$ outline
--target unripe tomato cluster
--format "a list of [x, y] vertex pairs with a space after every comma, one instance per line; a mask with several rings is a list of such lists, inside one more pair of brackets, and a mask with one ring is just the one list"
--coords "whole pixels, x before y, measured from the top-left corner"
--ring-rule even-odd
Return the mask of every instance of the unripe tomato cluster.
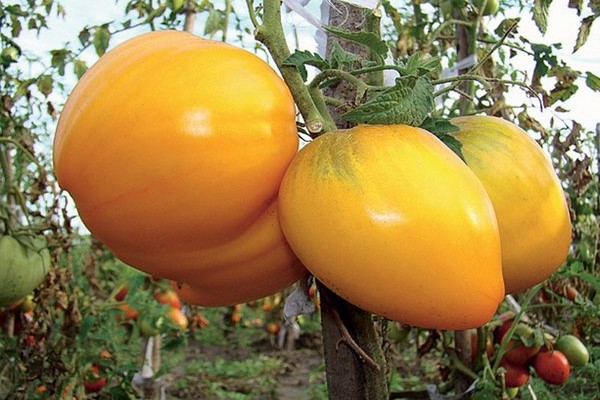
[[500, 364], [504, 372], [504, 383], [507, 388], [519, 388], [526, 384], [530, 379], [532, 372], [548, 384], [560, 385], [566, 382], [570, 376], [572, 367], [581, 367], [589, 362], [589, 352], [580, 339], [573, 335], [563, 335], [556, 339], [544, 337], [539, 330], [535, 331], [531, 326], [523, 322], [514, 323], [514, 319], [508, 318], [494, 331], [494, 339], [503, 351]]
[[123, 261], [156, 277], [172, 280], [175, 291], [187, 302], [204, 306], [234, 305], [271, 295], [310, 273], [346, 300], [374, 314], [415, 326], [439, 329], [465, 329], [481, 326], [492, 317], [505, 294], [524, 290], [548, 277], [564, 260], [569, 249], [571, 228], [565, 197], [549, 160], [538, 145], [514, 124], [493, 117], [464, 117], [451, 120], [460, 130], [453, 135], [463, 144], [464, 162], [429, 131], [405, 125], [363, 125], [322, 135], [298, 151], [294, 101], [285, 83], [266, 63], [245, 50], [180, 32], [166, 31], [139, 35], [107, 53], [81, 78], [62, 111], [55, 136], [53, 160], [59, 184], [72, 195], [84, 224]]

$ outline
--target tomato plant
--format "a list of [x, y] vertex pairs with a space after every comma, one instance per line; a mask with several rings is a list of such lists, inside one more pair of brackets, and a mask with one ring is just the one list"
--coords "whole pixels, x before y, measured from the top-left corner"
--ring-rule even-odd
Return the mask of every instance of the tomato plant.
[[547, 383], [558, 385], [565, 383], [568, 379], [570, 375], [570, 365], [566, 356], [560, 350], [546, 350], [538, 353], [534, 359], [532, 364], [538, 376]]
[[93, 234], [110, 248], [121, 260], [158, 278], [168, 278], [191, 286], [180, 292], [189, 301], [204, 305], [224, 305], [259, 298], [277, 291], [293, 282], [305, 273], [283, 238], [278, 222], [276, 199], [280, 181], [298, 146], [294, 102], [288, 88], [268, 64], [250, 52], [225, 43], [204, 39], [179, 31], [162, 31], [143, 34], [127, 41], [106, 54], [88, 70], [70, 95], [60, 116], [54, 141], [53, 161], [58, 182], [75, 200], [80, 217]]
[[322, 135], [303, 148], [288, 169], [280, 189], [280, 214], [283, 231], [291, 246], [305, 266], [328, 287], [355, 305], [379, 315], [413, 325], [443, 329], [459, 329], [480, 326], [491, 318], [504, 294], [502, 278], [498, 228], [491, 203], [481, 183], [462, 161], [440, 141], [427, 131], [405, 125], [383, 126], [357, 126], [347, 131], [336, 131]]
[[467, 163], [484, 185], [492, 201], [498, 221], [502, 246], [502, 264], [506, 292], [510, 293], [522, 291], [542, 281], [551, 275], [566, 259], [571, 241], [571, 222], [566, 200], [560, 182], [548, 157], [537, 143], [515, 124], [499, 118], [486, 116], [467, 116], [452, 119], [452, 123], [459, 127], [459, 131], [452, 134], [462, 143], [462, 152]]

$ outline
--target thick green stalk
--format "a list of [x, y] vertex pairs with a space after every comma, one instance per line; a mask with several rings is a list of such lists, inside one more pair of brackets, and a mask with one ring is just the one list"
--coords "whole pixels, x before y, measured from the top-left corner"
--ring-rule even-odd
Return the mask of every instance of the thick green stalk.
[[266, 46], [291, 91], [297, 106], [306, 123], [306, 125], [311, 136], [317, 136], [324, 132], [335, 129], [335, 124], [328, 113], [323, 115], [319, 110], [314, 101], [300, 74], [295, 66], [287, 66], [282, 63], [291, 55], [285, 37], [285, 35], [281, 21], [281, 5], [279, 0], [263, 0], [264, 11], [262, 24], [257, 26], [255, 35], [258, 40]]

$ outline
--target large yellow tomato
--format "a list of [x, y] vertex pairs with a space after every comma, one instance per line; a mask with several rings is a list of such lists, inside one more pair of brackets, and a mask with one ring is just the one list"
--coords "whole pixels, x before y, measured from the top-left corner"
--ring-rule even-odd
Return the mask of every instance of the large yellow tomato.
[[316, 139], [301, 150], [288, 169], [280, 187], [279, 204], [281, 225], [290, 245], [308, 270], [335, 292], [350, 302], [368, 311], [401, 322], [426, 328], [447, 329], [464, 329], [480, 326], [492, 317], [504, 295], [498, 227], [491, 202], [482, 184], [467, 166], [439, 140], [425, 130], [402, 125], [390, 126], [359, 126], [346, 131], [328, 133]]
[[502, 258], [505, 285], [507, 293], [519, 292], [541, 282], [553, 273], [567, 257], [571, 240], [571, 224], [567, 205], [561, 185], [550, 161], [540, 146], [519, 127], [503, 119], [487, 116], [468, 116], [454, 119], [450, 121], [461, 129], [453, 135], [463, 144], [463, 152], [466, 162], [484, 184], [494, 206], [499, 225], [502, 248]]
[[[248, 51], [226, 44], [175, 31], [146, 33], [127, 41], [106, 54], [84, 75], [70, 96], [61, 114], [54, 142], [54, 167], [60, 185], [72, 195], [84, 224], [124, 262], [159, 277], [192, 283], [197, 291], [206, 291], [205, 302], [212, 305], [233, 303], [267, 295], [290, 284], [304, 272], [282, 236], [275, 214], [278, 188], [283, 175], [298, 147], [294, 102], [286, 85], [266, 63]], [[237, 291], [241, 285], [250, 285], [252, 290]]]

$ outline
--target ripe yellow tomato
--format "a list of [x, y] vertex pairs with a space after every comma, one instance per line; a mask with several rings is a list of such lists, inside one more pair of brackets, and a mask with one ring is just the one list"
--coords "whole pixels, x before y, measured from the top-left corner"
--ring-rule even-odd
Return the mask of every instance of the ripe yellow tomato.
[[290, 245], [308, 270], [335, 292], [350, 302], [366, 310], [393, 320], [425, 328], [448, 329], [465, 329], [480, 326], [492, 317], [504, 295], [498, 227], [491, 202], [482, 184], [463, 162], [432, 134], [422, 129], [401, 125], [391, 126], [359, 126], [346, 131], [331, 132], [321, 136], [303, 148], [288, 168], [280, 189], [279, 204], [281, 225]]
[[[163, 31], [144, 34], [129, 40], [107, 53], [85, 74], [69, 97], [60, 117], [54, 142], [54, 167], [60, 185], [72, 195], [84, 224], [123, 261], [157, 277], [192, 283], [197, 290], [211, 293], [206, 302], [220, 305], [263, 297], [290, 284], [305, 273], [283, 238], [279, 226], [272, 223], [280, 180], [298, 148], [294, 101], [285, 83], [266, 63], [252, 53], [225, 43], [203, 39], [184, 32]], [[274, 264], [257, 265], [256, 259], [274, 253], [279, 255]], [[253, 287], [239, 296], [233, 295], [242, 284]]]
[[[262, 297], [278, 292], [288, 284], [297, 280], [306, 272], [287, 244], [280, 227], [276, 203], [273, 203], [265, 213], [243, 234], [234, 241], [222, 246], [205, 250], [201, 249], [191, 254], [192, 258], [201, 258], [204, 263], [213, 267], [210, 273], [210, 285], [207, 285], [207, 276], [201, 273], [187, 276], [185, 280], [173, 283], [174, 288], [181, 298], [188, 303], [209, 306], [231, 305], [259, 298], [256, 294], [258, 289], [266, 294]], [[165, 256], [164, 262], [168, 262]]]
[[485, 116], [469, 116], [452, 119], [452, 123], [461, 129], [453, 134], [463, 145], [462, 151], [467, 163], [484, 185], [493, 203], [499, 225], [502, 248], [502, 261], [506, 293], [512, 293], [522, 291], [544, 280], [556, 270], [567, 257], [571, 241], [571, 223], [565, 196], [558, 178], [549, 159], [539, 145], [520, 128], [516, 125], [500, 118]]

